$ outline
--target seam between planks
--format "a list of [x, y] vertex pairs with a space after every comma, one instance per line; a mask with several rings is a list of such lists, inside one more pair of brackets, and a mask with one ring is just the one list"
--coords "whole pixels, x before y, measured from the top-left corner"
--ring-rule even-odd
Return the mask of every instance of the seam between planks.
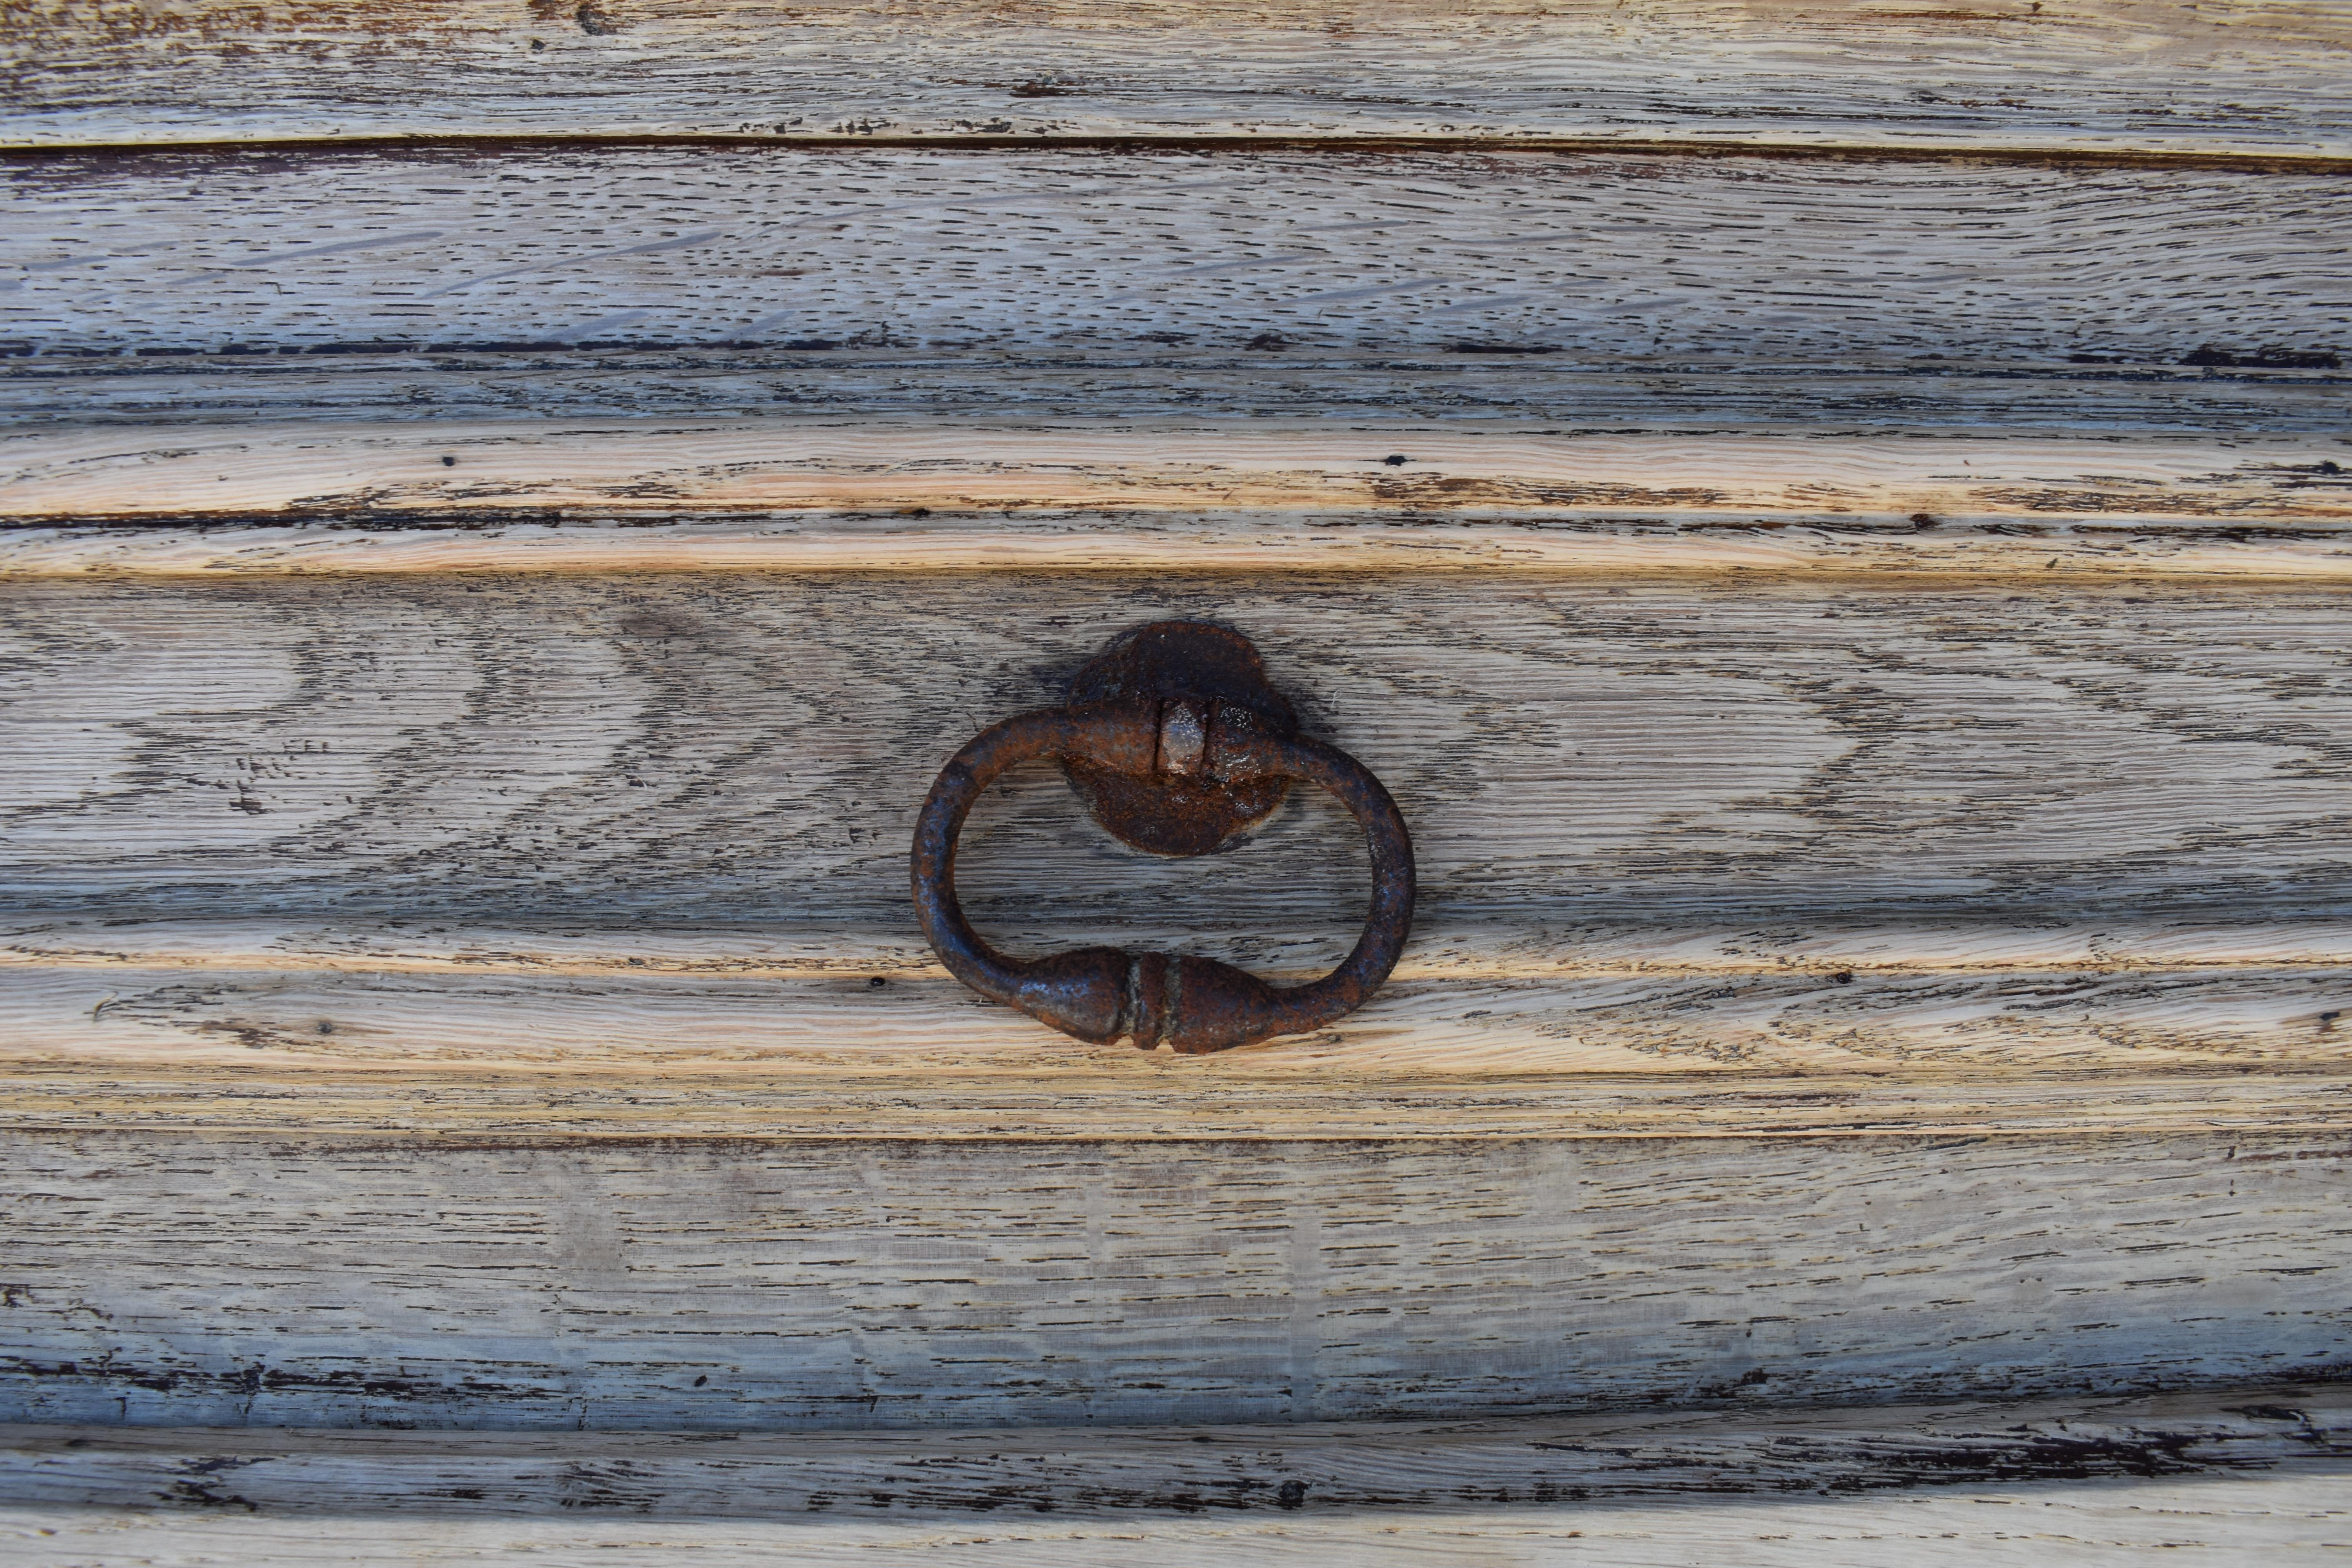
[[1302, 153], [1337, 157], [1403, 153], [1452, 154], [1548, 152], [1569, 157], [1609, 154], [1918, 164], [1990, 163], [2031, 167], [2137, 168], [2311, 175], [2352, 174], [2352, 156], [2336, 153], [2266, 153], [1974, 143], [1813, 142], [1702, 138], [1620, 138], [1531, 132], [1510, 136], [1089, 135], [805, 136], [718, 132], [544, 133], [521, 132], [334, 136], [241, 139], [202, 138], [79, 143], [59, 142], [0, 144], [0, 161], [19, 163], [91, 158], [141, 158], [161, 153], [298, 155], [307, 152], [459, 151], [485, 155], [551, 150], [614, 151], [766, 148], [823, 153], [907, 150], [1045, 153], [1115, 152], [1204, 154]]

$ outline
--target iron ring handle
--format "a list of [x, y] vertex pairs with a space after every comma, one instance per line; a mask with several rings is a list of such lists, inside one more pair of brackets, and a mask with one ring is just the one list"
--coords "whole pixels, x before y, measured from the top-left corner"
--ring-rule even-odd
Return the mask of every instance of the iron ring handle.
[[[1347, 753], [1310, 740], [1268, 731], [1248, 710], [1216, 703], [1120, 701], [1035, 710], [998, 723], [969, 742], [942, 769], [923, 806], [914, 837], [912, 891], [926, 938], [950, 971], [965, 984], [1082, 1040], [1101, 1045], [1126, 1036], [1145, 1050], [1163, 1042], [1181, 1054], [1213, 1052], [1326, 1026], [1359, 1007], [1386, 979], [1399, 959], [1410, 925], [1416, 881], [1410, 837], [1397, 805], [1374, 774]], [[1346, 805], [1365, 834], [1372, 856], [1373, 889], [1367, 925], [1347, 959], [1320, 980], [1278, 989], [1235, 967], [1204, 958], [1090, 947], [1034, 960], [1014, 959], [993, 949], [969, 925], [953, 887], [956, 844], [968, 814], [988, 785], [1016, 763], [1049, 755], [1124, 773], [1199, 772], [1221, 778], [1279, 776], [1318, 784]]]

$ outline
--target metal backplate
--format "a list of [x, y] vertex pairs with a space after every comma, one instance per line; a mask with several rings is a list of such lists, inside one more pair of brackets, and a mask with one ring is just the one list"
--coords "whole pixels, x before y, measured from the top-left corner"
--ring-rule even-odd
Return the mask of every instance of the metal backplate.
[[[1267, 680], [1260, 654], [1248, 638], [1229, 628], [1201, 622], [1166, 620], [1124, 632], [1075, 676], [1071, 689], [1072, 703], [1116, 700], [1213, 700], [1251, 709], [1279, 734], [1296, 732], [1296, 711]], [[1228, 845], [1270, 816], [1286, 797], [1289, 781], [1265, 777], [1229, 784], [1204, 777], [1163, 773], [1140, 778], [1065, 763], [1064, 774], [1098, 824], [1123, 842], [1151, 853], [1180, 858], [1206, 854]]]

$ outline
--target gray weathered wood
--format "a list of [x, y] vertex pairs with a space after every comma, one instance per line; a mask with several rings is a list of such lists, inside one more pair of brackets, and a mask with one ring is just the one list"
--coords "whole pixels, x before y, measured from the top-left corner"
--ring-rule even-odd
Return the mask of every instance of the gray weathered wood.
[[0, 364], [0, 412], [13, 427], [100, 424], [188, 426], [232, 423], [578, 420], [662, 422], [723, 416], [920, 418], [937, 427], [1115, 419], [1163, 427], [1255, 423], [1385, 425], [1421, 435], [1444, 426], [1672, 432], [1687, 437], [1803, 433], [1822, 440], [1873, 434], [2047, 433], [2172, 437], [2186, 441], [2283, 435], [2339, 436], [2345, 421], [2345, 374], [2252, 365], [2011, 365], [1927, 361], [1860, 367], [1561, 365], [1559, 355], [1392, 354], [1351, 357], [1286, 349], [1275, 374], [1265, 357], [1137, 343], [1129, 353], [972, 352], [548, 346], [535, 351], [46, 357]]
[[[12, 30], [20, 142], [275, 141], [251, 153], [48, 153], [15, 161], [0, 332], [16, 344], [5, 479], [8, 670], [0, 835], [6, 889], [0, 1410], [37, 1421], [744, 1429], [1339, 1418], [2145, 1388], [2345, 1373], [2346, 765], [2338, 595], [2344, 565], [2341, 26], [2329, 14], [2120, 5], [1966, 16], [1416, 13], [1255, 12], [1245, 50], [1168, 11], [798, 15], [598, 5], [537, 11], [56, 11]], [[1111, 630], [1159, 614], [1214, 615], [1258, 635], [1310, 717], [1396, 785], [1422, 838], [1428, 924], [1391, 990], [1341, 1031], [1202, 1063], [1072, 1047], [957, 990], [915, 947], [902, 892], [906, 818], [940, 757], [987, 720], [1041, 700]], [[1042, 944], [1089, 935], [1213, 948], [1284, 974], [1327, 957], [1363, 892], [1332, 811], [1301, 801], [1244, 853], [1183, 868], [1110, 854], [1040, 773], [976, 822], [965, 880], [983, 918]], [[1702, 136], [1868, 151], [1853, 159], [1657, 156]], [[993, 149], [794, 149], [823, 136], [995, 138]], [[1518, 135], [1641, 140], [1651, 153], [1496, 151]], [[1353, 137], [1322, 152], [1214, 153], [1205, 136]], [[2278, 1509], [2228, 1543], [2292, 1552], [2313, 1531]], [[223, 1546], [257, 1563], [306, 1548], [259, 1517]], [[142, 1462], [85, 1442], [75, 1473], [136, 1489]], [[2256, 1410], [2165, 1449], [2271, 1442]], [[751, 143], [587, 145], [568, 139], [716, 130]], [[276, 1484], [320, 1503], [330, 1438]], [[319, 148], [383, 132], [460, 140], [434, 149]], [[1885, 1475], [1885, 1443], [1848, 1429], [1845, 1465]], [[1143, 133], [1158, 151], [1003, 144]]]
[[2326, 1463], [2262, 1475], [2148, 1482], [2007, 1483], [1843, 1498], [1737, 1498], [1612, 1505], [1486, 1506], [1448, 1511], [1229, 1517], [1219, 1510], [1087, 1520], [1008, 1514], [868, 1521], [858, 1517], [873, 1498], [844, 1499], [826, 1515], [787, 1521], [645, 1520], [627, 1516], [479, 1520], [252, 1516], [238, 1509], [0, 1509], [0, 1541], [23, 1568], [307, 1568], [326, 1560], [372, 1568], [532, 1557], [604, 1568], [763, 1568], [780, 1560], [826, 1568], [887, 1561], [988, 1568], [1097, 1568], [1106, 1561], [1181, 1568], [1348, 1565], [1356, 1568], [1672, 1568], [1733, 1562], [1749, 1568], [2128, 1568], [2154, 1558], [2178, 1565], [2333, 1565], [2342, 1561], [2344, 1475]]
[[1128, 0], [1107, 4], [714, 5], [709, 0], [598, 0], [592, 5], [367, 3], [320, 9], [194, 0], [168, 9], [104, 3], [26, 6], [11, 17], [8, 137], [16, 144], [435, 134], [716, 132], [810, 137], [1040, 138], [1127, 135], [1689, 138], [1792, 145], [2341, 153], [2352, 146], [2344, 106], [2346, 23], [2334, 6], [2103, 0], [1997, 0], [1963, 10], [1845, 3], [1810, 6], [1438, 4], [1180, 5]]
[[0, 1505], [302, 1516], [359, 1512], [460, 1519], [604, 1511], [670, 1519], [900, 1518], [948, 1514], [1271, 1514], [1318, 1519], [1373, 1510], [1400, 1523], [1426, 1510], [1496, 1509], [1533, 1523], [1532, 1505], [1605, 1506], [1640, 1500], [1906, 1493], [2048, 1479], [2159, 1481], [2167, 1490], [2217, 1478], [2352, 1476], [2352, 1404], [2342, 1385], [2278, 1384], [2182, 1395], [1905, 1407], [1449, 1421], [1445, 1423], [1003, 1430], [839, 1436], [426, 1432], [0, 1426]]
[[0, 1537], [26, 1568], [287, 1568], [321, 1562], [404, 1568], [418, 1562], [477, 1562], [527, 1553], [606, 1568], [764, 1568], [780, 1558], [826, 1568], [875, 1561], [1034, 1568], [1095, 1568], [1107, 1560], [1184, 1568], [1345, 1563], [1350, 1568], [1680, 1568], [1730, 1561], [1756, 1568], [2045, 1568], [2051, 1563], [2124, 1568], [2155, 1556], [2174, 1564], [2336, 1564], [2342, 1557], [2341, 1472], [2289, 1468], [2278, 1475], [2166, 1483], [2023, 1483], [1835, 1500], [1733, 1499], [1612, 1507], [1486, 1508], [1428, 1514], [1227, 1519], [1215, 1510], [1138, 1520], [1063, 1521], [1025, 1516], [869, 1523], [838, 1514], [815, 1521], [728, 1521], [552, 1519], [462, 1521], [252, 1517], [241, 1511], [9, 1510], [0, 1513]]
[[2, 259], [19, 269], [0, 302], [0, 339], [50, 353], [322, 349], [341, 345], [829, 343], [867, 347], [1133, 353], [1141, 342], [1254, 353], [1276, 380], [1289, 352], [1554, 352], [1570, 363], [1896, 364], [2101, 360], [2174, 365], [2197, 355], [2327, 363], [2352, 335], [2340, 258], [2352, 226], [2352, 197], [2340, 175], [1590, 154], [1064, 153], [549, 147], [496, 153], [467, 149], [52, 157], [18, 164]]
[[1750, 1141], [1073, 1142], [643, 1140], [206, 1135], [145, 1131], [14, 1131], [6, 1137], [6, 1414], [41, 1422], [706, 1430], [1392, 1418], [1591, 1411], [1754, 1396], [1796, 1404], [2036, 1394], [2342, 1375], [2352, 1344], [2343, 1134]]
[[[16, 686], [0, 814], [13, 903], [112, 917], [307, 911], [493, 924], [501, 920], [910, 925], [904, 868], [911, 816], [944, 758], [994, 719], [1059, 700], [1066, 676], [1118, 630], [1169, 615], [1225, 619], [1256, 637], [1314, 730], [1364, 758], [1395, 790], [1417, 835], [1426, 918], [1615, 923], [2057, 916], [2153, 910], [2212, 925], [2334, 914], [2352, 894], [2342, 599], [2331, 589], [2117, 584], [2043, 596], [2004, 583], [1955, 585], [1448, 574], [1025, 576], [684, 573], [339, 575], [18, 582], [5, 595]], [[1245, 849], [1193, 862], [1156, 861], [1114, 849], [1044, 767], [992, 795], [968, 834], [962, 884], [983, 918], [1278, 930], [1292, 939], [1351, 930], [1364, 876], [1336, 806], [1301, 795]]]

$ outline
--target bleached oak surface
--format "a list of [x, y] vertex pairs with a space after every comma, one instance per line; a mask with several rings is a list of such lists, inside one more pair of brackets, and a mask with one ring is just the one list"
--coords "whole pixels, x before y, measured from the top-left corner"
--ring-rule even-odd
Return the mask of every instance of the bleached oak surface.
[[1553, 153], [1082, 152], [620, 148], [58, 155], [17, 162], [10, 183], [0, 335], [23, 352], [106, 353], [411, 345], [824, 343], [856, 347], [1125, 351], [1148, 343], [1255, 353], [1275, 380], [1290, 352], [1559, 353], [1572, 360], [1830, 363], [2103, 360], [2176, 365], [2196, 354], [2323, 364], [2343, 357], [2351, 310], [2341, 265], [2352, 199], [2340, 174]]
[[[37, 574], [491, 569], [850, 568], [1546, 568], [1622, 575], [1650, 570], [2086, 576], [2332, 577], [2346, 571], [2352, 447], [2340, 434], [2229, 440], [1969, 435], [1836, 439], [1791, 433], [1725, 437], [1202, 425], [1152, 430], [1096, 423], [946, 428], [916, 421], [704, 420], [687, 425], [352, 423], [29, 431], [0, 443], [1, 573]], [[37, 527], [131, 521], [161, 524], [143, 531]], [[285, 523], [371, 523], [361, 531]]]
[[2352, 1418], [2342, 1386], [2281, 1384], [2184, 1395], [1864, 1409], [1562, 1417], [1431, 1424], [1013, 1430], [836, 1436], [435, 1433], [0, 1426], [0, 1502], [7, 1506], [306, 1515], [430, 1513], [450, 1520], [604, 1511], [639, 1518], [795, 1521], [812, 1533], [825, 1524], [948, 1514], [1076, 1515], [1286, 1515], [1326, 1521], [1365, 1510], [1408, 1526], [1423, 1510], [1496, 1507], [1517, 1523], [1541, 1524], [1544, 1505], [1582, 1504], [1588, 1512], [1633, 1501], [1877, 1496], [1882, 1503], [1920, 1502], [1936, 1488], [1979, 1489], [2042, 1479], [2142, 1481], [2153, 1500], [2214, 1479], [2352, 1477]]
[[789, 136], [1044, 139], [1108, 135], [1686, 138], [1783, 145], [2340, 153], [2352, 145], [2342, 93], [2351, 27], [2327, 5], [2000, 0], [1965, 7], [1841, 3], [1819, 5], [1391, 4], [940, 4], [716, 5], [708, 0], [350, 5], [329, 8], [187, 0], [171, 5], [32, 0], [10, 14], [9, 139], [19, 144], [415, 135], [709, 132]]
[[[257, 943], [254, 932], [184, 924], [147, 931], [83, 918], [17, 924], [0, 988], [9, 1082], [0, 1115], [14, 1124], [567, 1136], [1186, 1137], [1212, 1133], [1258, 1138], [1765, 1135], [2344, 1127], [2352, 1117], [2352, 1081], [2337, 1022], [2348, 1001], [2338, 944], [2260, 921], [2181, 953], [2172, 931], [2135, 952], [2130, 931], [1989, 930], [1966, 924], [1822, 932], [1424, 927], [1401, 972], [1372, 1005], [1331, 1029], [1198, 1063], [1072, 1043], [957, 987], [907, 928], [566, 932], [325, 929]], [[1329, 966], [1341, 941], [1111, 925], [1016, 930], [1015, 946], [1047, 952], [1111, 938], [1139, 947], [1212, 952], [1286, 979]]]
[[2344, 1133], [1749, 1140], [1271, 1141], [577, 1139], [45, 1130], [6, 1134], [6, 1410], [14, 1419], [106, 1424], [726, 1430], [1402, 1418], [1591, 1411], [1740, 1398], [1842, 1404], [2340, 1377], [2352, 1352]]

